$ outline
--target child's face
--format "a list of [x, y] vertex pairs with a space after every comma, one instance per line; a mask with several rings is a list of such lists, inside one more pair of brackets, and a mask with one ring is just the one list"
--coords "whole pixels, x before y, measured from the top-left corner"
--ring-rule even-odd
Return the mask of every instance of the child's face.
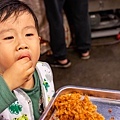
[[23, 13], [22, 12], [18, 18], [17, 16], [17, 20], [13, 15], [10, 17], [5, 21], [0, 23], [0, 74], [2, 71], [2, 73], [6, 70], [15, 62], [25, 57], [27, 57], [33, 62], [33, 66], [35, 66], [37, 61], [38, 61], [40, 53], [40, 40], [37, 31], [35, 27], [35, 23], [33, 18], [32, 15], [27, 12]]

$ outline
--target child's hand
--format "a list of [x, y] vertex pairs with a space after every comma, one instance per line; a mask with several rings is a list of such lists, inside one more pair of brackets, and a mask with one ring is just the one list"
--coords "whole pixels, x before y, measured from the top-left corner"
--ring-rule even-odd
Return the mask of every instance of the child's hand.
[[27, 57], [23, 58], [17, 61], [8, 69], [4, 72], [3, 77], [7, 84], [10, 89], [12, 90], [16, 88], [21, 86], [22, 85], [27, 81], [31, 79], [34, 71], [34, 68], [31, 60]]

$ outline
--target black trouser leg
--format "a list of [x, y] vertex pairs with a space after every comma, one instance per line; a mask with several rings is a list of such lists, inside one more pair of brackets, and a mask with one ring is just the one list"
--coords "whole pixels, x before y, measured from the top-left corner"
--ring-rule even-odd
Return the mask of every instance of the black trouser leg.
[[65, 8], [65, 10], [68, 20], [69, 23], [73, 25], [75, 37], [76, 46], [78, 50], [82, 53], [83, 53], [89, 50], [91, 46], [91, 33], [90, 24], [88, 10], [88, 0], [66, 0], [64, 8]]
[[49, 23], [50, 31], [50, 43], [51, 49], [53, 53], [53, 55], [56, 59], [61, 60], [65, 59], [66, 57], [66, 47], [65, 36], [63, 22], [63, 8], [64, 0], [44, 0], [46, 11], [47, 18]]

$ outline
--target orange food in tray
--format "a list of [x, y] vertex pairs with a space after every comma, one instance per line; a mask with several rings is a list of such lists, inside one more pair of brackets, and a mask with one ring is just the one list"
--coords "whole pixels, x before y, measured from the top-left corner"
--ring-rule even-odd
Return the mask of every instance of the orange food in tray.
[[52, 118], [54, 120], [105, 120], [105, 119], [101, 114], [97, 112], [97, 106], [92, 103], [87, 95], [82, 95], [81, 93], [77, 92], [73, 92], [73, 93], [61, 95], [57, 98], [53, 106], [54, 111], [55, 110], [54, 114]]

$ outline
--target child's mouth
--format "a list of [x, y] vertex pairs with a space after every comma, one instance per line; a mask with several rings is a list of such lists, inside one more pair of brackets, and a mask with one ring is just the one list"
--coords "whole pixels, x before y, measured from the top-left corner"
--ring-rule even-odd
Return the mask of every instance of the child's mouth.
[[31, 59], [30, 55], [21, 55], [18, 59], [18, 60], [22, 59], [26, 57], [29, 58], [30, 61]]

